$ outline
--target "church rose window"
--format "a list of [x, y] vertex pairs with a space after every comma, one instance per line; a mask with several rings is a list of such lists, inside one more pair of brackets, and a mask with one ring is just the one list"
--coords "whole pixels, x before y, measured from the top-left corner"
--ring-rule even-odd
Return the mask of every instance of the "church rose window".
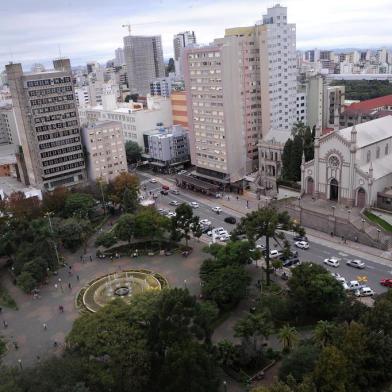
[[329, 165], [332, 167], [336, 168], [340, 166], [340, 163], [339, 158], [333, 155], [329, 159]]

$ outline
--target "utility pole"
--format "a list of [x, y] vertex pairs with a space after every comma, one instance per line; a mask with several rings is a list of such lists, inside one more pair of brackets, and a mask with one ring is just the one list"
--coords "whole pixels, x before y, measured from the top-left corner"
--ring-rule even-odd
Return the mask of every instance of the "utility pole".
[[[50, 229], [52, 236], [54, 235], [53, 227], [52, 226], [51, 215], [53, 215], [53, 212], [48, 212], [44, 215], [48, 217]], [[55, 242], [53, 238], [53, 243], [56, 255], [56, 257], [58, 265], [59, 267], [60, 263], [59, 256], [56, 242]]]

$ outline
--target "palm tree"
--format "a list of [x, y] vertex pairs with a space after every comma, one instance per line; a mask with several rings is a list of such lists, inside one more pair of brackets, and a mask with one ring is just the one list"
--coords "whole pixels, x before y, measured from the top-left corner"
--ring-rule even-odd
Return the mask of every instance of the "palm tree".
[[295, 328], [288, 325], [285, 325], [279, 330], [278, 335], [279, 340], [283, 345], [283, 351], [289, 351], [297, 344], [299, 340], [299, 336], [297, 331]]
[[318, 345], [319, 344], [322, 348], [326, 346], [332, 342], [333, 334], [333, 333], [335, 326], [334, 324], [328, 321], [320, 320], [317, 324], [314, 330], [314, 339]]

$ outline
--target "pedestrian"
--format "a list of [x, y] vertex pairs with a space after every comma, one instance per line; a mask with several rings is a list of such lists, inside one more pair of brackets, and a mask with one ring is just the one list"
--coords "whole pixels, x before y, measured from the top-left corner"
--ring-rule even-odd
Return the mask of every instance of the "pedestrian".
[[113, 256], [110, 256], [110, 261], [113, 262]]
[[45, 323], [43, 323], [43, 328], [46, 332], [47, 328], [47, 324]]
[[7, 321], [3, 320], [4, 329], [5, 328], [9, 327], [8, 326], [8, 325]]
[[238, 202], [239, 199], [239, 196], [237, 194], [236, 198]]
[[80, 261], [84, 260], [83, 259], [83, 255], [80, 255]]
[[78, 282], [80, 279], [79, 275], [76, 276]]
[[55, 342], [53, 344], [56, 349], [58, 345], [57, 341], [53, 341]]
[[15, 350], [18, 350], [19, 347], [17, 342], [15, 340], [13, 343]]
[[91, 254], [89, 257], [91, 263], [93, 261], [92, 258]]
[[71, 283], [69, 281], [68, 286], [68, 288], [71, 289]]
[[62, 305], [59, 305], [59, 310], [62, 314], [64, 310]]
[[0, 307], [0, 313], [2, 313], [2, 307]]
[[246, 207], [249, 208], [249, 201], [247, 199], [246, 203]]
[[39, 363], [40, 361], [40, 356], [38, 355], [37, 354], [36, 358]]

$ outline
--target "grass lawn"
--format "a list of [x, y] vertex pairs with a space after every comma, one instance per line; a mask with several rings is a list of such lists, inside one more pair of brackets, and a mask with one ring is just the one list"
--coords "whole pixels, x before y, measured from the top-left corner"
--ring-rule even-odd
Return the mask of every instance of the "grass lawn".
[[378, 216], [374, 214], [367, 210], [364, 213], [365, 215], [368, 219], [382, 227], [383, 229], [389, 232], [392, 232], [392, 225], [387, 222]]

